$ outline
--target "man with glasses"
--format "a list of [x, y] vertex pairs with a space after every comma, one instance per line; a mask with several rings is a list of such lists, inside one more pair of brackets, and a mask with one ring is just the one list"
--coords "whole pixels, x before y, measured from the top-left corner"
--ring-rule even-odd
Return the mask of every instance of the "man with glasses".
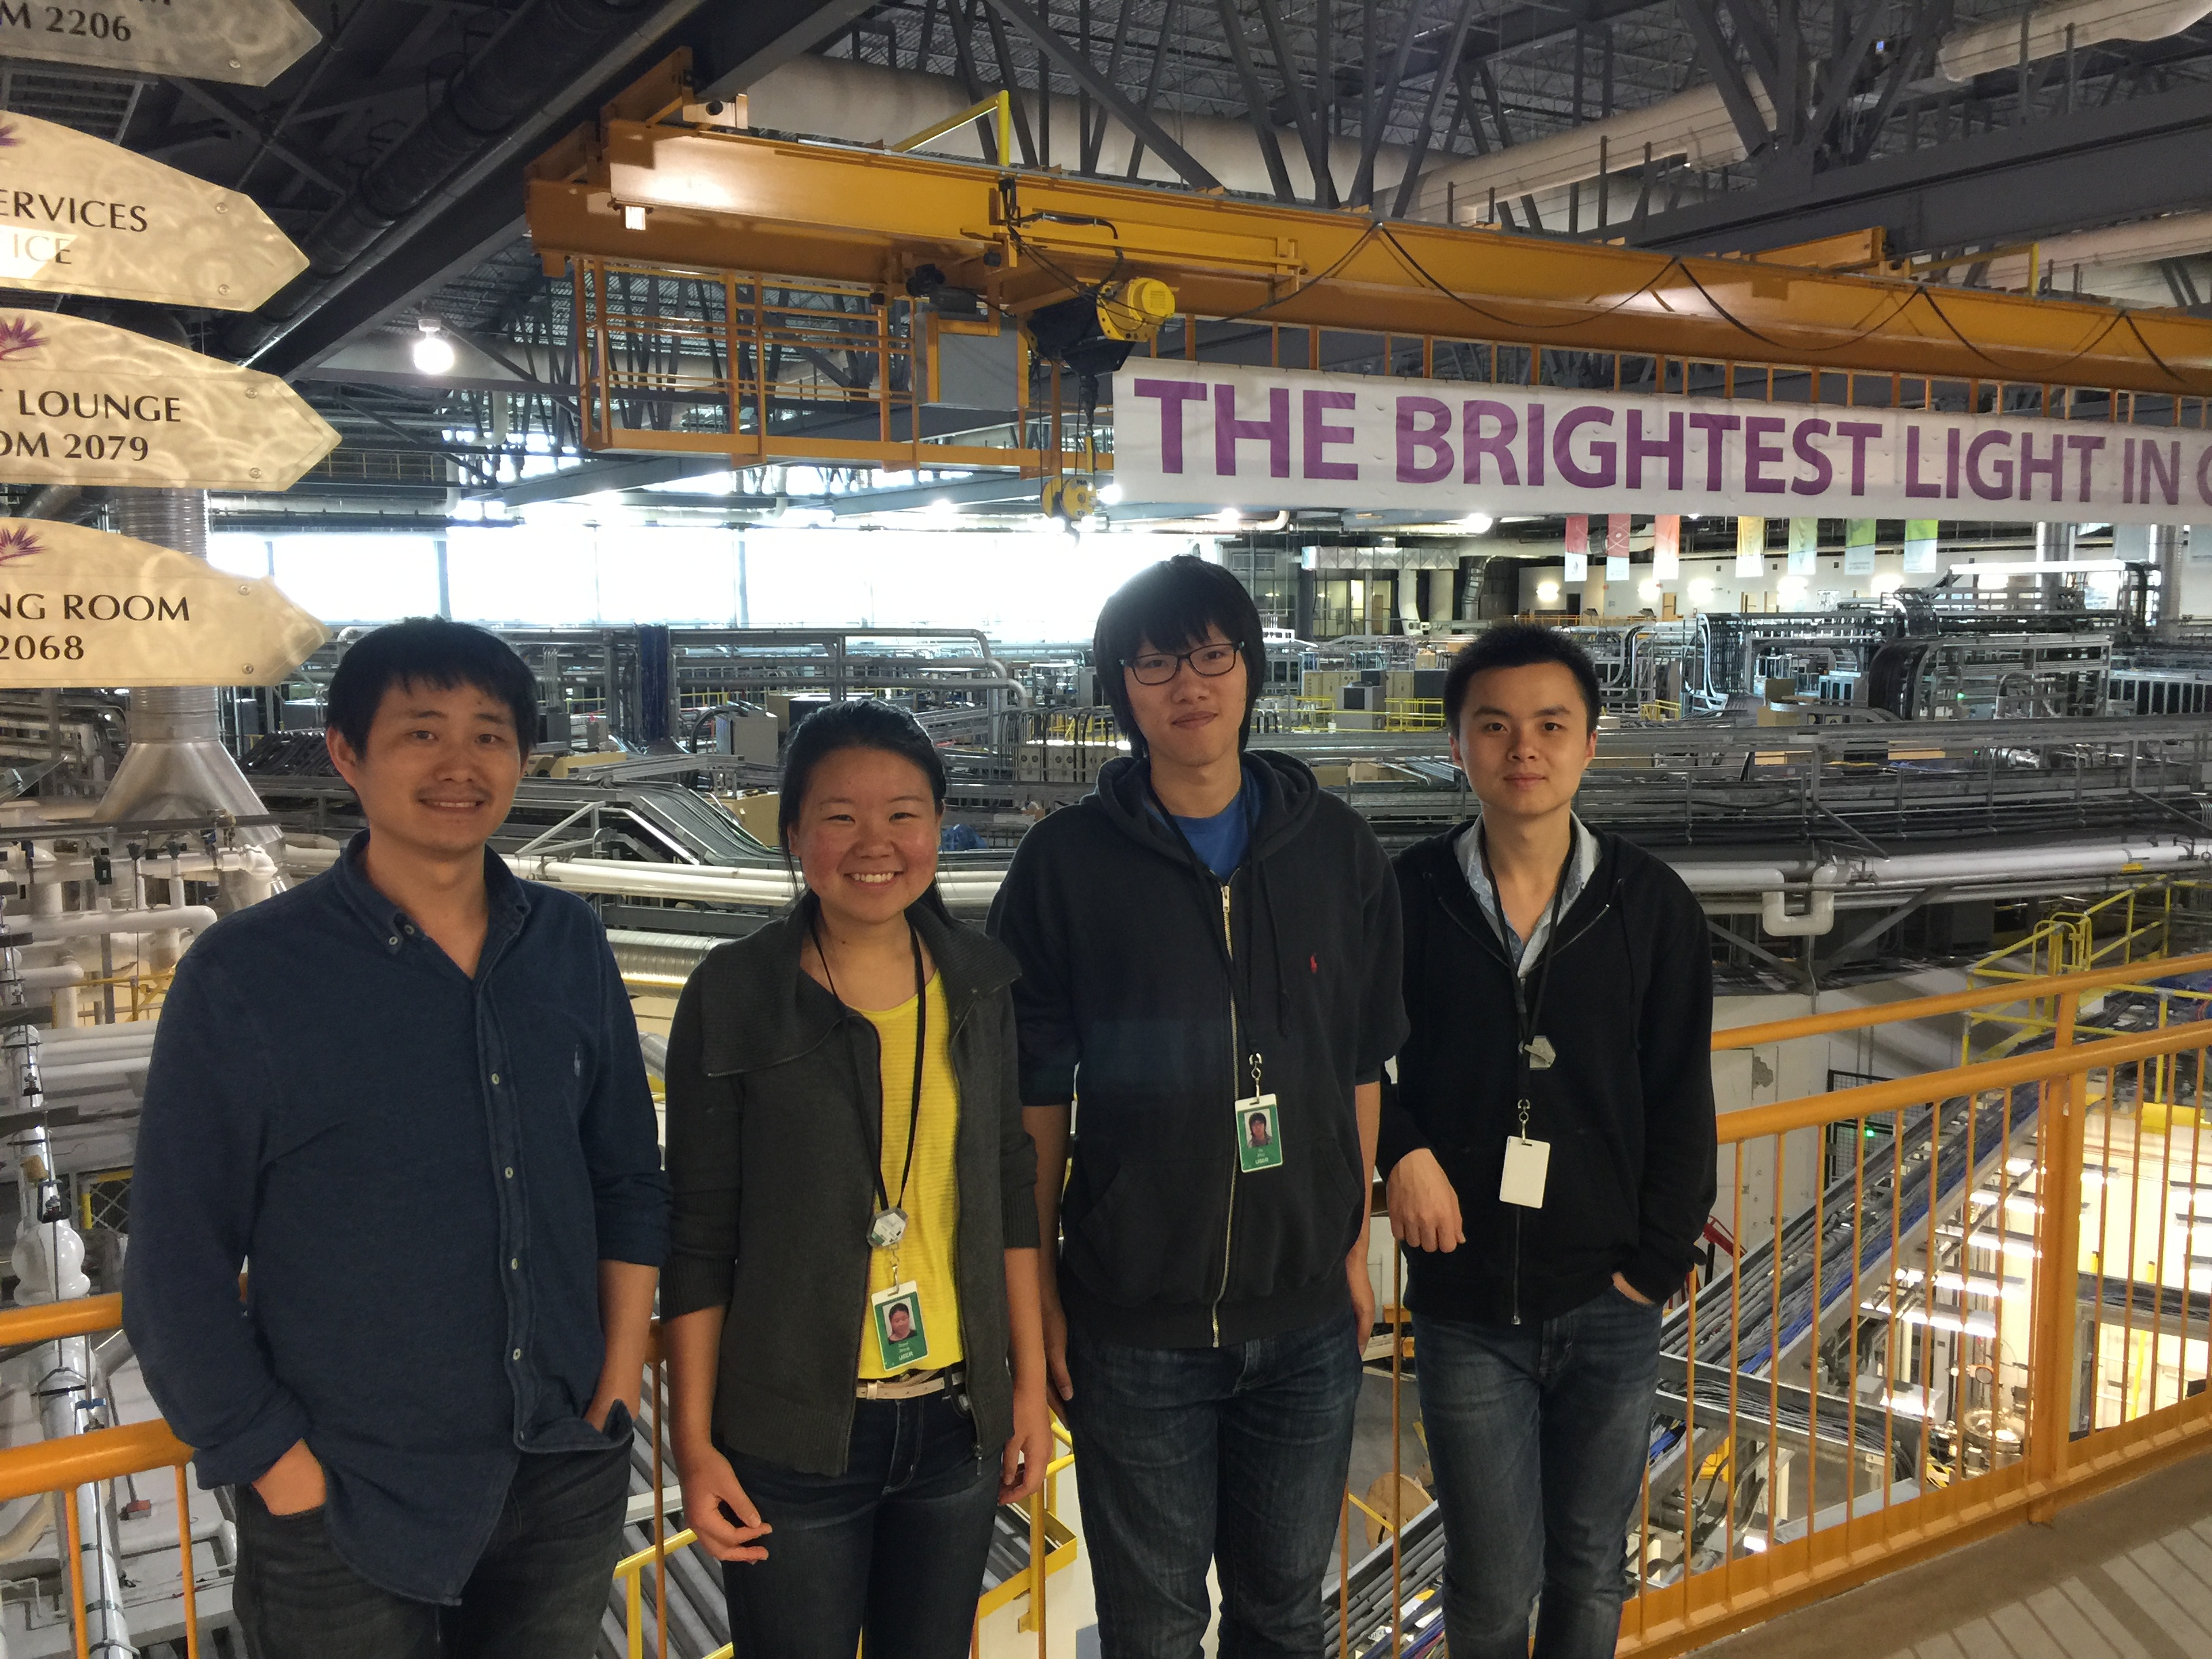
[[1227, 570], [1185, 556], [1145, 569], [1110, 598], [1097, 622], [1093, 657], [1132, 755], [1108, 762], [1089, 798], [1041, 823], [1022, 843], [993, 909], [992, 926], [1022, 962], [1016, 989], [1026, 1124], [1038, 1148], [1041, 1237], [1060, 1264], [1044, 1280], [1048, 1359], [1055, 1403], [1081, 1437], [1080, 1498], [1105, 1659], [1184, 1659], [1198, 1651], [1211, 1614], [1206, 1570], [1217, 1568], [1223, 1600], [1218, 1647], [1224, 1655], [1319, 1655], [1324, 1640], [1319, 1587], [1332, 1553], [1374, 1297], [1367, 1268], [1368, 1214], [1383, 1063], [1401, 1040], [1400, 909], [1389, 865], [1365, 824], [1294, 758], [1244, 749], [1265, 666], [1261, 623], [1250, 597]]

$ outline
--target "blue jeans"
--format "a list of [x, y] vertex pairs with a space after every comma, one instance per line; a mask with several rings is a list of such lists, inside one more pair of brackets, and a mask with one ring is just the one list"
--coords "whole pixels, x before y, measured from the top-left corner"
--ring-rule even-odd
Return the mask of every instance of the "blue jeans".
[[1493, 1328], [1415, 1315], [1413, 1322], [1421, 1411], [1446, 1532], [1445, 1624], [1451, 1659], [1528, 1659], [1531, 1606], [1538, 1607], [1534, 1659], [1612, 1659], [1626, 1584], [1626, 1541], [1648, 1458], [1662, 1313], [1609, 1288], [1591, 1302], [1535, 1326]]
[[852, 1659], [865, 1632], [868, 1659], [965, 1659], [983, 1579], [998, 1489], [999, 1457], [980, 1455], [974, 1422], [955, 1395], [942, 1393], [911, 1400], [857, 1401], [844, 1475], [805, 1474], [741, 1453], [729, 1455], [735, 1473], [772, 1530], [764, 1539], [765, 1561], [724, 1563], [723, 1574], [736, 1659]]
[[1093, 1340], [1071, 1332], [1068, 1353], [1079, 1503], [1096, 1596], [1102, 1659], [1197, 1659], [1209, 1620], [1206, 1568], [1215, 1563], [1224, 1600], [1217, 1645], [1220, 1659], [1317, 1659], [1325, 1644], [1320, 1586], [1333, 1556], [1352, 1438], [1360, 1368], [1350, 1312], [1318, 1325], [1223, 1349], [1150, 1349]]
[[340, 1558], [327, 1539], [322, 1507], [287, 1516], [273, 1516], [250, 1485], [234, 1489], [240, 1549], [233, 1601], [247, 1652], [254, 1659], [587, 1659], [595, 1650], [620, 1540], [630, 1474], [628, 1435], [610, 1450], [523, 1455], [494, 1532], [454, 1607], [410, 1600], [366, 1581]]

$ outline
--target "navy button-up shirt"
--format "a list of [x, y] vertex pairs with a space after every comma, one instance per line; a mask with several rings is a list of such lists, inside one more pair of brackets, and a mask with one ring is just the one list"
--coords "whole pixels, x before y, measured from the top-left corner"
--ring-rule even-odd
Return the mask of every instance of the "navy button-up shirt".
[[659, 1266], [668, 1244], [667, 1190], [634, 1017], [599, 921], [576, 896], [521, 881], [488, 854], [489, 927], [473, 981], [369, 882], [359, 866], [366, 831], [326, 873], [221, 921], [184, 957], [163, 1010], [149, 1075], [133, 1183], [124, 1319], [152, 1395], [177, 1434], [194, 1447], [204, 1486], [252, 1482], [302, 1437], [327, 1473], [326, 1533], [341, 1557], [370, 1582], [417, 1601], [454, 1602], [495, 1526], [521, 1455], [607, 1449], [613, 1442], [584, 1420], [605, 1358], [597, 1288], [601, 1259]]

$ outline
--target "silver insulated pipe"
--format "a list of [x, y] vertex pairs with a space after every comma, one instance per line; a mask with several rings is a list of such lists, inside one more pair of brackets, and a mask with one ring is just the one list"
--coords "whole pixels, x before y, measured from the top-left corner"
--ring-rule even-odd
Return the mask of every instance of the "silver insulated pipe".
[[[145, 687], [130, 690], [130, 744], [95, 817], [103, 823], [200, 818], [218, 811], [258, 817], [264, 809], [257, 793], [221, 740], [218, 690], [211, 687]], [[116, 532], [204, 560], [207, 556], [208, 511], [205, 490], [119, 488], [110, 491], [111, 521]], [[262, 845], [275, 852], [282, 836], [270, 826], [243, 827], [236, 832], [237, 845]], [[242, 902], [225, 880], [225, 909]]]

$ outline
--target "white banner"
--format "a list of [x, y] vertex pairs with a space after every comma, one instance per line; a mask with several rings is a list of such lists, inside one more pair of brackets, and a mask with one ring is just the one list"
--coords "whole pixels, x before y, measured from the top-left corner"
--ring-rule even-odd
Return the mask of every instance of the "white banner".
[[0, 56], [61, 63], [120, 71], [262, 86], [273, 80], [321, 38], [319, 31], [287, 0], [83, 0], [82, 3], [56, 4], [46, 0], [0, 0]]
[[1946, 517], [2005, 521], [2188, 522], [2212, 505], [2212, 433], [2033, 418], [1625, 395], [1482, 384], [1217, 367], [1173, 360], [1134, 359], [1115, 376], [1115, 475], [1127, 501], [1258, 508], [1433, 509], [1440, 519], [1470, 514], [1632, 512], [1798, 517]]
[[14, 482], [269, 490], [285, 489], [339, 442], [339, 434], [283, 381], [119, 328], [42, 311], [0, 309], [0, 479]]
[[226, 574], [198, 559], [143, 541], [61, 522], [0, 519], [0, 690], [85, 685], [222, 685], [275, 684], [326, 639], [328, 631], [269, 581]]
[[0, 286], [230, 310], [254, 309], [307, 266], [305, 258], [252, 199], [63, 125], [12, 112], [0, 117]]

